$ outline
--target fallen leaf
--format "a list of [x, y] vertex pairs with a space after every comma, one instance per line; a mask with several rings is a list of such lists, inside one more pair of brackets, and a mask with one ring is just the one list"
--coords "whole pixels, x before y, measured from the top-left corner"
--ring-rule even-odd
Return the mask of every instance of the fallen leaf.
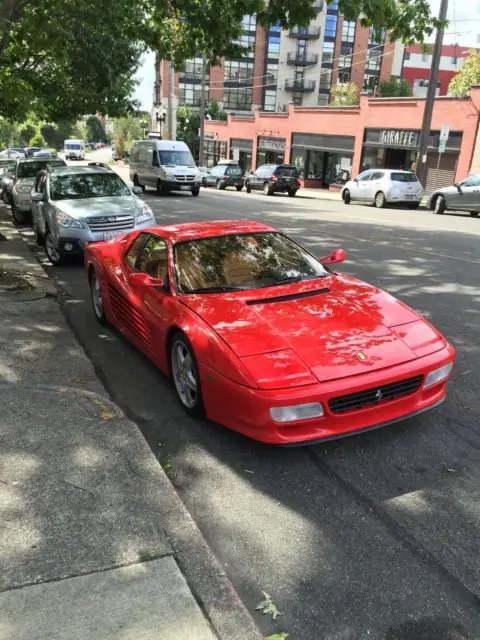
[[93, 399], [93, 402], [101, 409], [100, 414], [100, 418], [103, 420], [110, 420], [114, 418], [114, 414], [109, 411], [107, 405], [101, 401], [97, 399]]
[[281, 633], [277, 633], [264, 638], [264, 640], [285, 640], [289, 635], [290, 634], [283, 632], [279, 632]]
[[270, 595], [263, 591], [262, 592], [264, 599], [256, 606], [256, 610], [261, 610], [263, 614], [267, 615], [271, 614], [274, 621], [280, 615], [282, 615], [278, 610], [275, 605], [271, 599]]

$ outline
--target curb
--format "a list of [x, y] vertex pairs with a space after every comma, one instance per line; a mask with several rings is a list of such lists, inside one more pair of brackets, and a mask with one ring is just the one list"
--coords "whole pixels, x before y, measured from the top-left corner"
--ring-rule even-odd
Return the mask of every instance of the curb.
[[[193, 595], [216, 634], [220, 640], [261, 640], [263, 637], [253, 618], [233, 586], [220, 562], [215, 555], [172, 484], [145, 440], [138, 426], [115, 401], [108, 387], [108, 381], [98, 363], [91, 360], [90, 355], [72, 326], [63, 302], [69, 299], [68, 292], [60, 287], [57, 289], [61, 309], [66, 322], [86, 356], [92, 364], [95, 372], [110, 399], [101, 398], [103, 402], [110, 405], [115, 415], [124, 419], [129, 423], [148, 448], [157, 469], [157, 477], [170, 506], [166, 513], [168, 526], [165, 531], [174, 551], [174, 557]], [[66, 388], [72, 393], [79, 393], [84, 396], [97, 397], [95, 393], [78, 389]], [[37, 262], [37, 258], [24, 235], [15, 229], [30, 250], [32, 261]]]

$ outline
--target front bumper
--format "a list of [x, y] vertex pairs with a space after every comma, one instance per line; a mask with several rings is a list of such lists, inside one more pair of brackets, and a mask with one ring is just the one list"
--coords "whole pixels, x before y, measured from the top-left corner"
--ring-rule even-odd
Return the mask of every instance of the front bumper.
[[[72, 255], [76, 253], [82, 252], [85, 244], [90, 243], [100, 242], [112, 239], [109, 235], [111, 231], [94, 232], [87, 228], [59, 228], [56, 235], [57, 247], [61, 253]], [[112, 229], [112, 232], [118, 234], [118, 236], [126, 234], [136, 229], [140, 229], [150, 227], [154, 224], [154, 218], [136, 225], [129, 228], [116, 231]], [[66, 251], [65, 246], [67, 243], [72, 244], [74, 248]]]
[[198, 181], [193, 181], [183, 182], [175, 180], [162, 180], [162, 185], [164, 189], [172, 191], [190, 191], [194, 188], [201, 188], [201, 178], [199, 178]]
[[29, 194], [12, 194], [11, 197], [14, 203], [16, 208], [20, 211], [25, 212], [30, 212], [31, 206], [31, 200]]
[[[419, 375], [426, 376], [429, 372], [454, 360], [455, 349], [449, 346], [433, 354], [394, 367], [337, 380], [288, 389], [262, 390], [242, 386], [200, 365], [200, 374], [205, 406], [208, 418], [262, 442], [276, 444], [305, 444], [338, 438], [394, 423], [433, 408], [442, 402], [446, 395], [447, 380], [426, 389], [421, 385], [418, 391], [398, 398], [344, 413], [333, 413], [329, 407], [329, 400], [340, 396], [372, 389], [382, 385], [401, 381]], [[309, 403], [321, 402], [325, 412], [323, 417], [281, 424], [273, 421], [269, 412], [269, 408]]]

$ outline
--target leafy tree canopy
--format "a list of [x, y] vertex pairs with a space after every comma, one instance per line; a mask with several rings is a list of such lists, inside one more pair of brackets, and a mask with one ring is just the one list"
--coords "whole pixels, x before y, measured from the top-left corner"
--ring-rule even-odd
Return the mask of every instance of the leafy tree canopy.
[[359, 103], [359, 90], [356, 84], [352, 82], [340, 83], [331, 89], [332, 98], [331, 105], [340, 106], [351, 106]]
[[380, 93], [382, 97], [408, 97], [412, 95], [411, 89], [409, 83], [403, 79], [393, 78], [388, 81], [382, 82], [380, 85]]
[[87, 141], [92, 142], [98, 142], [106, 140], [106, 134], [103, 126], [101, 122], [98, 117], [94, 116], [89, 116], [86, 121], [87, 133]]
[[[0, 115], [20, 121], [31, 109], [40, 116], [53, 120], [74, 118], [85, 113], [103, 112], [116, 117], [134, 108], [131, 97], [134, 86], [134, 74], [138, 67], [142, 52], [149, 48], [158, 52], [161, 58], [173, 60], [177, 66], [200, 52], [205, 52], [210, 62], [215, 63], [222, 56], [238, 56], [245, 51], [238, 43], [243, 15], [256, 14], [258, 23], [264, 26], [278, 23], [284, 28], [307, 25], [315, 13], [310, 0], [190, 0], [0, 0]], [[389, 31], [392, 39], [422, 42], [437, 25], [437, 20], [432, 17], [428, 0], [339, 0], [339, 10], [350, 20], [360, 15], [363, 24], [375, 27], [375, 32]]]
[[470, 95], [471, 86], [475, 84], [480, 84], [480, 52], [475, 50], [471, 50], [463, 65], [458, 73], [453, 78], [450, 82], [448, 90], [448, 94], [457, 97], [464, 97]]

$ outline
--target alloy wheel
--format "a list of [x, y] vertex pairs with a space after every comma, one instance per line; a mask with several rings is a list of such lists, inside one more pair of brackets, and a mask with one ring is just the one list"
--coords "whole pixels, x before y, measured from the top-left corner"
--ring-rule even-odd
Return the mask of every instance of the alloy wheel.
[[171, 362], [173, 379], [176, 391], [183, 405], [188, 409], [193, 409], [197, 403], [198, 391], [198, 386], [195, 368], [192, 357], [185, 343], [181, 340], [176, 340], [172, 347], [172, 355]]

